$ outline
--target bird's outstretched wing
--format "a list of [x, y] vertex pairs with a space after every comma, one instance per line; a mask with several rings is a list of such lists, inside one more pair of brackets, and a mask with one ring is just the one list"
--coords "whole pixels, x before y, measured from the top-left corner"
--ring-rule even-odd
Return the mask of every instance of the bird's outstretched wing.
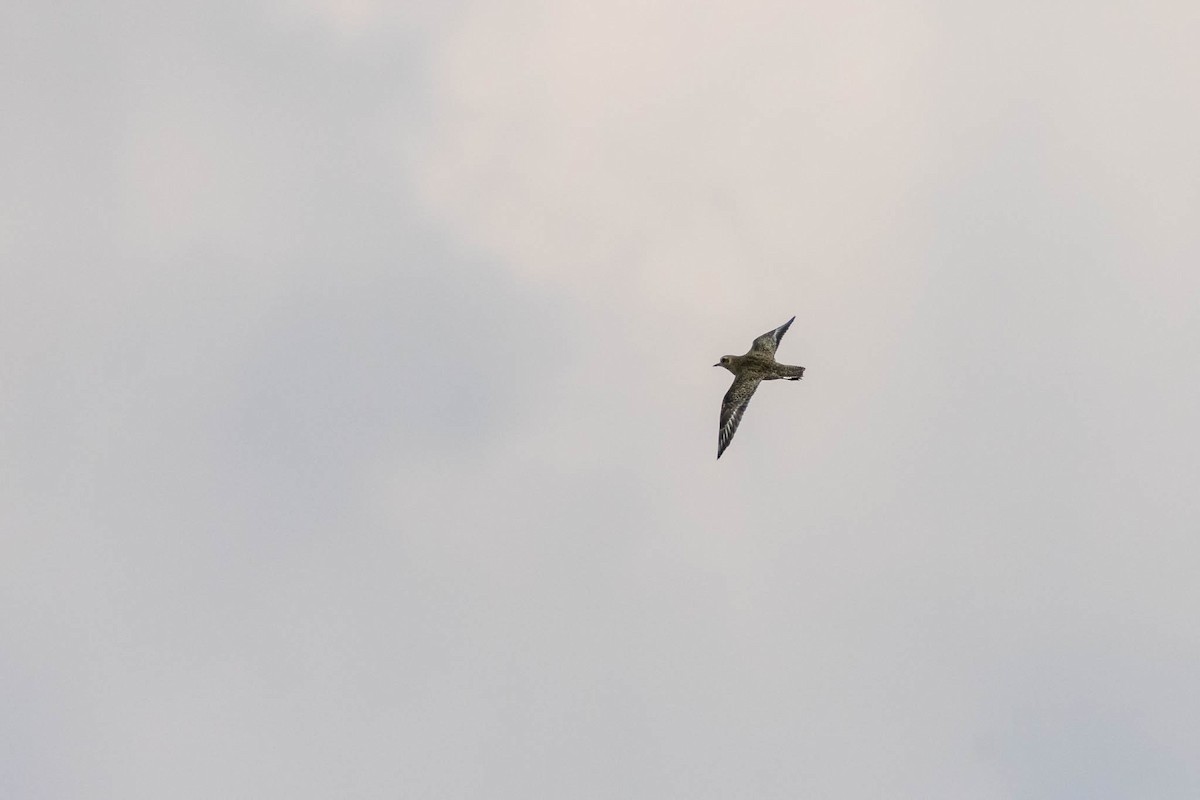
[[780, 341], [796, 317], [794, 316], [779, 327], [756, 338], [753, 342], [751, 350], [755, 352], [759, 352], [769, 354], [773, 356]]
[[761, 381], [761, 376], [744, 373], [736, 377], [723, 399], [720, 416], [717, 458], [723, 453], [730, 443], [750, 400]]

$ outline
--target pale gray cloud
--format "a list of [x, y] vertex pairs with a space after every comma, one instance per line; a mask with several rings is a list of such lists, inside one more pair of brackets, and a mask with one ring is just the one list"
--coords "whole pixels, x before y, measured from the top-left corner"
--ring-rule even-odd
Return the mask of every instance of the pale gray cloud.
[[[1200, 18], [1189, 4], [963, 6], [908, 4], [459, 3], [438, 6], [303, 0], [255, 5], [14, 7], [0, 39], [6, 123], [0, 130], [0, 353], [4, 379], [0, 472], [7, 542], [0, 572], [0, 791], [7, 797], [1194, 797], [1200, 788], [1197, 607], [1196, 378], [1200, 113], [1193, 103]], [[716, 415], [727, 382], [708, 364], [797, 313], [780, 357], [809, 368], [801, 385], [756, 396], [733, 449], [715, 463]]]

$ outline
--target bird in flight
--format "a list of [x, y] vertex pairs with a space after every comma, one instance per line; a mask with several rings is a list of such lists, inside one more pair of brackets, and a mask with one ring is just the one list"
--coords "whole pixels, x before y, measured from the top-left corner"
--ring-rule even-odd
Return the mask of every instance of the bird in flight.
[[725, 367], [736, 377], [723, 398], [720, 416], [717, 459], [729, 445], [753, 394], [763, 380], [787, 379], [792, 381], [802, 379], [805, 367], [777, 363], [774, 356], [780, 341], [794, 320], [794, 316], [781, 326], [756, 338], [748, 352], [741, 356], [724, 355], [714, 367]]

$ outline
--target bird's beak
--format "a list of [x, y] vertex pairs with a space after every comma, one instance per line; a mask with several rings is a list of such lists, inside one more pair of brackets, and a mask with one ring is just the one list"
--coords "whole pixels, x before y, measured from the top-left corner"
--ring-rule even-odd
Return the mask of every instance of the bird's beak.
[[715, 367], [719, 367], [722, 365], [719, 363], [717, 363], [711, 366]]

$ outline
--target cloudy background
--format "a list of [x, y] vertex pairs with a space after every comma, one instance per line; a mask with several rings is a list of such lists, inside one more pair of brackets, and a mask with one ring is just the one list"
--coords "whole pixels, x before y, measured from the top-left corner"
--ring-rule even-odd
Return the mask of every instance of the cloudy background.
[[[16, 3], [5, 4], [0, 25], [0, 794], [7, 798], [1193, 798], [1200, 795], [1200, 418], [1200, 5], [1184, 2], [480, 2], [390, 4], [368, 0]], [[803, 383], [766, 385], [725, 457], [715, 462], [717, 409], [730, 377], [710, 364], [796, 314], [780, 358], [809, 367]]]

